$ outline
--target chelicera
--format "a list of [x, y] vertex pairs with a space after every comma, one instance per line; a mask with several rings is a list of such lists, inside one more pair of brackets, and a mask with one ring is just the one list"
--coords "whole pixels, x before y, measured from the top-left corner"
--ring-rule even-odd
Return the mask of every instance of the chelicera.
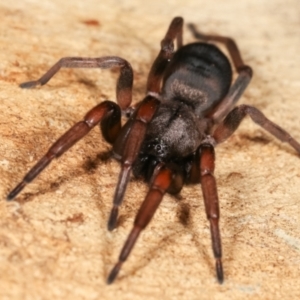
[[[133, 72], [130, 64], [124, 59], [114, 56], [95, 58], [69, 57], [60, 60], [38, 80], [21, 84], [21, 88], [31, 88], [45, 84], [62, 68], [120, 68], [120, 74], [117, 83], [116, 92], [117, 104], [111, 101], [105, 101], [92, 108], [85, 116], [83, 120], [77, 123], [57, 140], [17, 186], [9, 194], [7, 199], [11, 200], [55, 158], [59, 157], [98, 124], [105, 140], [112, 145], [114, 158], [120, 162], [121, 168], [114, 196], [112, 209], [108, 221], [108, 230], [112, 230], [116, 227], [118, 214], [131, 173], [136, 177], [140, 177], [149, 182], [149, 190], [136, 216], [133, 227], [121, 251], [118, 261], [108, 276], [107, 283], [113, 283], [122, 265], [127, 259], [141, 232], [149, 223], [162, 200], [165, 193], [177, 194], [185, 183], [201, 183], [207, 218], [210, 224], [211, 237], [217, 277], [219, 284], [223, 282], [222, 254], [219, 224], [219, 204], [214, 169], [215, 156], [214, 151], [215, 146], [228, 139], [237, 128], [247, 114], [252, 120], [281, 141], [288, 143], [300, 154], [300, 144], [284, 130], [269, 120], [257, 108], [247, 105], [235, 106], [252, 78], [252, 69], [244, 63], [236, 44], [231, 38], [213, 35], [205, 35], [198, 32], [193, 24], [188, 25], [195, 38], [203, 41], [184, 45], [182, 37], [183, 21], [182, 17], [176, 17], [172, 21], [161, 43], [161, 49], [151, 68], [148, 78], [146, 97], [137, 105], [130, 107], [132, 99]], [[215, 46], [207, 41], [223, 43], [227, 48], [233, 65], [238, 75], [232, 83], [232, 69], [228, 58]], [[123, 127], [121, 122], [122, 111], [129, 118]], [[178, 46], [175, 52], [174, 47], [175, 40]]]

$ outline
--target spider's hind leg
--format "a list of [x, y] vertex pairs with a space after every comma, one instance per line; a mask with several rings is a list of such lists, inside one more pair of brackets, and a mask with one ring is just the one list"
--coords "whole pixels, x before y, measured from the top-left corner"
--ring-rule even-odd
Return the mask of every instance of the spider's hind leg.
[[208, 41], [223, 43], [226, 47], [229, 53], [235, 67], [238, 72], [246, 66], [242, 58], [239, 50], [236, 43], [235, 42], [232, 38], [218, 35], [210, 35], [199, 32], [194, 24], [191, 23], [187, 25], [194, 37], [197, 39], [203, 40], [205, 42], [210, 42]]
[[216, 129], [213, 134], [213, 136], [217, 143], [221, 143], [230, 137], [232, 133], [236, 130], [246, 115], [249, 115], [254, 122], [259, 125], [271, 134], [281, 141], [288, 143], [292, 147], [300, 154], [300, 144], [286, 131], [276, 124], [274, 123], [264, 116], [264, 114], [254, 107], [247, 105], [240, 105], [233, 109], [228, 115], [225, 119]]
[[116, 93], [117, 95], [117, 101], [123, 111], [128, 108], [131, 103], [132, 95], [133, 75], [133, 71], [131, 65], [125, 60], [119, 57], [115, 56], [107, 56], [105, 57], [92, 58], [82, 57], [68, 57], [62, 58], [56, 63], [41, 77], [37, 80], [33, 81], [25, 82], [19, 85], [22, 88], [33, 88], [37, 86], [46, 84], [61, 68], [94, 68], [107, 69], [116, 67], [120, 68], [120, 74], [117, 83]]
[[216, 107], [209, 115], [208, 117], [212, 119], [216, 123], [220, 123], [233, 108], [244, 92], [248, 85], [253, 75], [253, 72], [251, 67], [245, 64], [235, 41], [231, 38], [217, 35], [208, 35], [198, 32], [194, 24], [188, 24], [188, 26], [195, 38], [202, 40], [206, 42], [210, 41], [223, 43], [226, 47], [229, 53], [236, 70], [238, 74], [238, 76], [230, 88], [229, 92], [226, 96]]

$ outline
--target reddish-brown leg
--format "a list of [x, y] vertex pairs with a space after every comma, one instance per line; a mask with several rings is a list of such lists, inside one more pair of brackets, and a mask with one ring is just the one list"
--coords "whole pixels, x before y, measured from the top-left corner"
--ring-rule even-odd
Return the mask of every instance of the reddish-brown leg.
[[7, 200], [11, 200], [16, 197], [19, 192], [38, 175], [39, 175], [44, 168], [55, 158], [59, 157], [83, 137], [95, 126], [105, 117], [115, 114], [116, 118], [112, 118], [113, 122], [110, 123], [111, 127], [106, 129], [108, 135], [112, 140], [116, 137], [121, 126], [121, 114], [119, 106], [115, 103], [110, 101], [106, 101], [100, 104], [99, 104], [89, 111], [84, 118], [84, 120], [77, 123], [72, 127], [53, 144], [48, 151], [36, 164], [26, 175], [22, 181], [7, 195]]
[[224, 278], [223, 272], [222, 261], [222, 257], [221, 240], [219, 226], [219, 219], [220, 215], [219, 208], [219, 202], [217, 190], [215, 177], [214, 176], [214, 163], [215, 159], [214, 148], [212, 145], [207, 143], [200, 146], [200, 166], [201, 186], [203, 194], [207, 218], [210, 223], [210, 229], [211, 233], [212, 245], [214, 256], [216, 260], [216, 272], [219, 283], [222, 283]]
[[107, 283], [110, 284], [114, 281], [119, 272], [122, 265], [127, 259], [137, 240], [142, 230], [146, 228], [149, 223], [162, 200], [164, 195], [169, 187], [172, 181], [172, 173], [169, 169], [164, 166], [159, 165], [154, 172], [154, 176], [147, 195], [139, 210], [134, 222], [134, 226], [125, 243], [119, 256], [119, 260], [110, 273], [107, 280]]
[[31, 81], [20, 84], [20, 88], [32, 88], [37, 86], [46, 84], [61, 68], [98, 68], [105, 69], [119, 67], [120, 69], [120, 74], [117, 83], [116, 94], [117, 92], [117, 101], [123, 111], [125, 109], [131, 104], [132, 95], [133, 73], [131, 65], [125, 60], [119, 57], [113, 56], [108, 56], [106, 57], [94, 58], [72, 57], [68, 57], [62, 58], [54, 65], [39, 79], [35, 81]]
[[244, 92], [249, 83], [251, 79], [253, 74], [252, 70], [250, 66], [245, 65], [238, 48], [234, 40], [228, 37], [221, 36], [215, 35], [206, 35], [198, 32], [194, 24], [189, 24], [188, 26], [195, 38], [202, 40], [206, 42], [210, 41], [223, 43], [227, 48], [233, 63], [239, 75], [235, 81], [232, 85], [227, 95], [211, 113], [208, 117], [212, 119], [216, 123], [221, 122], [232, 109], [239, 99]]
[[160, 101], [151, 96], [147, 96], [141, 103], [134, 114], [120, 134], [114, 145], [114, 151], [117, 155], [121, 163], [121, 171], [119, 175], [118, 181], [113, 200], [113, 208], [112, 208], [108, 223], [108, 229], [113, 230], [116, 226], [119, 207], [122, 203], [131, 172], [132, 166], [137, 157], [146, 132], [147, 126], [152, 119], [160, 102]]
[[240, 105], [232, 110], [225, 119], [216, 129], [213, 134], [214, 139], [217, 143], [221, 143], [230, 137], [232, 133], [236, 130], [246, 115], [249, 115], [254, 122], [259, 125], [267, 131], [273, 135], [281, 141], [289, 144], [300, 154], [300, 144], [287, 132], [276, 124], [271, 121], [264, 116], [264, 114], [254, 107], [247, 105]]
[[175, 17], [172, 21], [164, 38], [161, 42], [161, 49], [151, 68], [150, 72], [148, 76], [147, 85], [147, 92], [151, 92], [158, 93], [160, 92], [160, 88], [161, 82], [163, 75], [165, 69], [174, 52], [174, 41], [176, 38], [177, 44], [177, 48], [181, 47], [183, 42], [182, 39], [182, 35], [183, 19], [180, 17]]

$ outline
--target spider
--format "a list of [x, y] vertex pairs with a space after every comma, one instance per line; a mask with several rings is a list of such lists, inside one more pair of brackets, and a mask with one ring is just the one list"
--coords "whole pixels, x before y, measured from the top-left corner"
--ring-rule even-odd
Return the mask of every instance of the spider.
[[[215, 157], [214, 148], [232, 135], [247, 114], [252, 120], [281, 141], [288, 143], [300, 154], [300, 144], [283, 129], [269, 120], [257, 108], [247, 105], [234, 106], [250, 82], [253, 69], [244, 63], [236, 43], [231, 38], [215, 35], [206, 35], [199, 33], [193, 23], [188, 26], [195, 38], [203, 41], [183, 45], [183, 17], [174, 17], [161, 44], [161, 49], [151, 68], [147, 82], [147, 92], [145, 98], [135, 106], [130, 107], [132, 99], [133, 72], [131, 66], [126, 60], [116, 56], [108, 56], [97, 58], [69, 57], [62, 58], [54, 65], [38, 80], [22, 83], [20, 88], [31, 88], [45, 84], [62, 68], [99, 68], [103, 69], [119, 67], [120, 71], [116, 89], [117, 104], [111, 101], [104, 101], [92, 108], [85, 116], [83, 120], [77, 123], [58, 139], [24, 177], [22, 181], [8, 194], [7, 199], [11, 200], [55, 158], [59, 157], [98, 124], [105, 140], [112, 145], [114, 158], [122, 165], [114, 195], [112, 207], [108, 222], [108, 230], [112, 230], [116, 227], [118, 214], [131, 173], [136, 177], [145, 179], [149, 184], [149, 190], [135, 218], [133, 227], [121, 251], [118, 261], [111, 271], [107, 279], [108, 284], [112, 283], [118, 275], [122, 265], [127, 259], [139, 236], [149, 223], [162, 200], [165, 193], [178, 194], [185, 183], [201, 183], [206, 213], [210, 226], [212, 246], [215, 262], [217, 280], [221, 284], [224, 279], [222, 261], [221, 239], [219, 225], [219, 203], [214, 172]], [[229, 52], [232, 63], [238, 75], [232, 84], [232, 70], [229, 59], [214, 45], [207, 41], [223, 43]], [[122, 112], [128, 119], [122, 128], [121, 121]], [[174, 46], [175, 40], [177, 45], [177, 51]]]

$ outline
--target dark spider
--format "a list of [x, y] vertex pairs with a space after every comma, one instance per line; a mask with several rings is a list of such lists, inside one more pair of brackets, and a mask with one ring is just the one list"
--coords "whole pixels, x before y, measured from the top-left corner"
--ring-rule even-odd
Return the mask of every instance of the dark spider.
[[[21, 84], [21, 88], [30, 88], [47, 83], [62, 67], [73, 68], [121, 68], [117, 84], [117, 103], [105, 101], [97, 105], [87, 113], [83, 121], [77, 123], [55, 142], [44, 156], [26, 175], [23, 180], [9, 194], [7, 199], [11, 200], [49, 164], [53, 158], [59, 157], [99, 123], [104, 139], [112, 145], [114, 156], [121, 164], [121, 169], [113, 200], [113, 205], [108, 223], [108, 229], [112, 231], [116, 227], [119, 206], [121, 205], [131, 172], [137, 177], [142, 177], [151, 183], [149, 190], [136, 216], [133, 228], [127, 239], [117, 262], [108, 277], [107, 282], [112, 283], [116, 277], [123, 263], [130, 253], [140, 233], [149, 223], [166, 192], [178, 194], [184, 183], [201, 183], [206, 213], [210, 226], [213, 252], [216, 260], [216, 270], [218, 282], [223, 283], [222, 255], [219, 225], [219, 203], [214, 172], [214, 147], [228, 138], [237, 128], [247, 114], [253, 121], [282, 141], [290, 144], [300, 154], [300, 144], [283, 129], [269, 120], [257, 109], [248, 105], [234, 106], [248, 85], [252, 76], [252, 69], [244, 63], [234, 41], [227, 37], [200, 34], [192, 24], [188, 26], [195, 38], [205, 41], [184, 45], [182, 39], [183, 18], [175, 17], [161, 43], [161, 49], [151, 68], [147, 83], [147, 95], [136, 107], [130, 107], [132, 96], [133, 72], [129, 63], [120, 57], [112, 56], [96, 58], [66, 57], [60, 60], [38, 80]], [[231, 57], [232, 62], [238, 74], [237, 78], [232, 84], [232, 70], [228, 59], [216, 46], [206, 43], [208, 41], [224, 43]], [[121, 111], [129, 116], [129, 120], [121, 127]], [[174, 51], [174, 39], [177, 43], [177, 51]]]

